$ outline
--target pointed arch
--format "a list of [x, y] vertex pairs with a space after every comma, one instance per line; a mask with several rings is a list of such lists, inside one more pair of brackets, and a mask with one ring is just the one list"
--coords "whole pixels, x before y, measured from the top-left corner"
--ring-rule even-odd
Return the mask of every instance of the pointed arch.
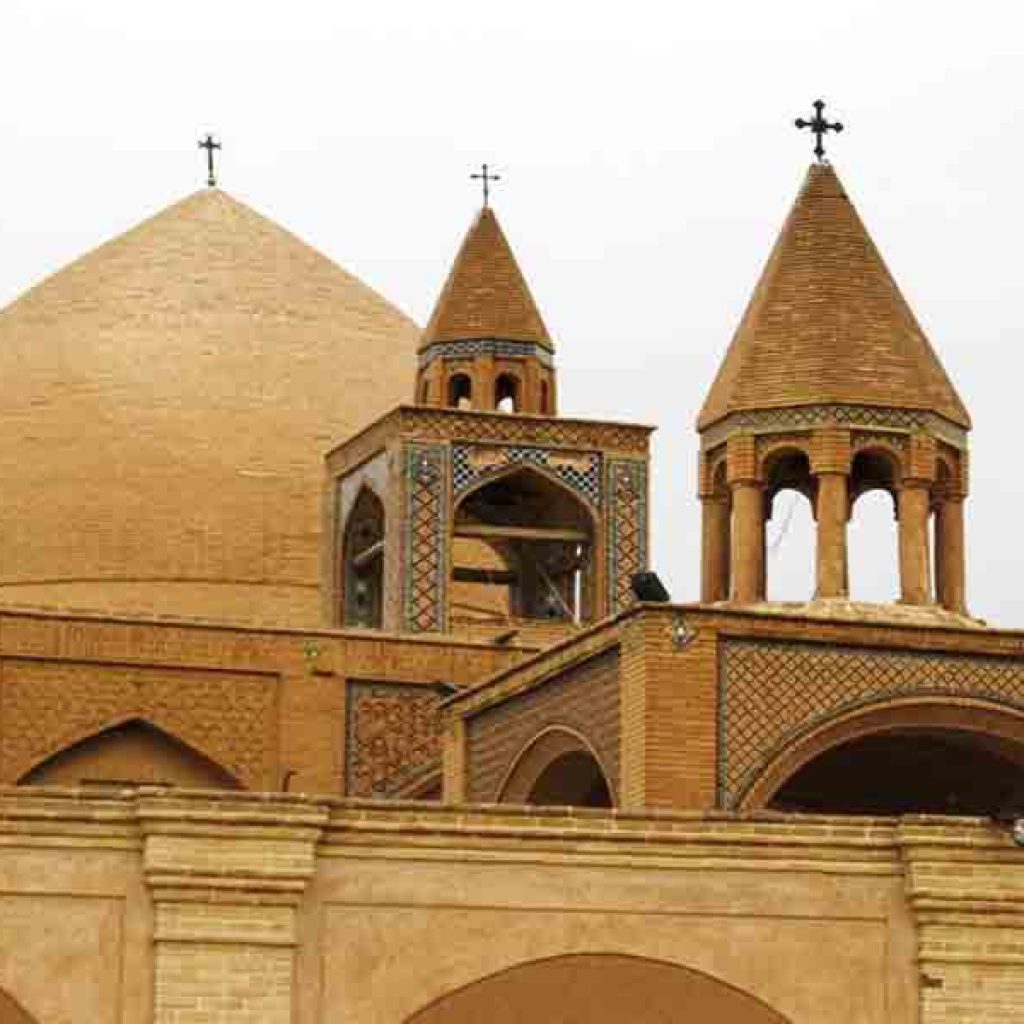
[[[740, 806], [747, 811], [771, 805], [799, 773], [830, 753], [874, 737], [906, 737], [911, 741], [924, 737], [943, 737], [963, 750], [985, 751], [986, 772], [995, 766], [990, 757], [1017, 767], [1003, 777], [1011, 780], [1024, 769], [1024, 712], [991, 701], [961, 698], [952, 703], [947, 696], [933, 697], [909, 697], [901, 700], [880, 701], [835, 717], [788, 742], [768, 762], [742, 798]], [[873, 777], [865, 769], [871, 766], [871, 750], [860, 747], [868, 756], [856, 773], [869, 788]], [[999, 803], [1000, 793], [991, 788], [978, 799], [991, 797], [993, 803]], [[986, 806], [983, 810], [976, 808], [969, 813], [993, 813], [1000, 808]], [[884, 773], [885, 778], [893, 779], [892, 767]], [[842, 813], [842, 806], [834, 806], [829, 812]]]
[[[441, 996], [408, 1018], [404, 1024], [517, 1024], [525, 1020], [557, 1019], [562, 1024], [614, 1024], [639, 1018], [655, 1021], [713, 1021], [717, 1024], [788, 1024], [787, 1018], [757, 997], [711, 975], [677, 963], [617, 953], [572, 953], [513, 965]], [[642, 994], [642, 1011], [636, 1000]]]
[[531, 464], [516, 463], [486, 477], [462, 495], [454, 509], [452, 612], [456, 618], [470, 614], [501, 619], [551, 619], [580, 622], [593, 618], [596, 600], [595, 575], [597, 526], [594, 514], [588, 503], [545, 468]]
[[520, 411], [522, 399], [520, 378], [516, 375], [508, 372], [502, 372], [495, 380], [494, 408], [499, 411], [510, 413]]
[[473, 382], [469, 374], [462, 372], [456, 372], [449, 377], [447, 387], [447, 405], [452, 408], [460, 409], [473, 407]]
[[380, 629], [383, 619], [384, 585], [384, 543], [386, 528], [386, 516], [384, 504], [371, 486], [364, 481], [353, 503], [343, 530], [339, 588], [342, 625]]
[[227, 769], [185, 741], [147, 720], [136, 716], [126, 716], [65, 744], [25, 771], [18, 780], [18, 785], [150, 784], [189, 788], [220, 789], [241, 789], [241, 784]]
[[570, 806], [611, 807], [615, 802], [609, 775], [593, 745], [580, 732], [563, 725], [554, 725], [546, 728], [529, 740], [517, 754], [499, 790], [498, 803]]
[[[817, 478], [812, 474], [809, 456], [804, 446], [789, 440], [781, 440], [769, 448], [762, 461], [765, 484], [765, 581], [763, 591], [768, 599], [805, 601], [813, 597], [815, 590], [815, 539], [814, 512], [817, 496]], [[776, 511], [777, 497], [786, 490], [794, 495], [779, 515]], [[802, 535], [795, 538], [802, 543], [785, 544], [794, 523], [802, 526]], [[772, 535], [768, 535], [767, 526], [774, 520], [776, 524]]]

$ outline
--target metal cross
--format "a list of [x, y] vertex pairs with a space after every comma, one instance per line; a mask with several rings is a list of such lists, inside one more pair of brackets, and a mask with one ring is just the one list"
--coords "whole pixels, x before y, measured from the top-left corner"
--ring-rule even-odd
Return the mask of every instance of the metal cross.
[[208, 175], [207, 183], [209, 187], [215, 187], [216, 181], [214, 163], [214, 151], [222, 148], [221, 144], [215, 141], [211, 133], [207, 133], [206, 138], [199, 141], [198, 145], [200, 149], [205, 149], [207, 153]]
[[475, 173], [471, 174], [471, 180], [478, 180], [482, 181], [483, 195], [483, 206], [486, 208], [489, 204], [489, 186], [491, 182], [501, 181], [501, 176], [490, 171], [487, 163], [481, 164], [481, 173]]
[[814, 152], [819, 162], [823, 162], [825, 153], [823, 142], [824, 137], [829, 130], [838, 133], [843, 130], [843, 125], [838, 122], [830, 123], [824, 118], [823, 113], [825, 104], [821, 99], [814, 101], [815, 115], [813, 119], [809, 121], [800, 118], [796, 119], [795, 124], [798, 129], [810, 128], [816, 139]]

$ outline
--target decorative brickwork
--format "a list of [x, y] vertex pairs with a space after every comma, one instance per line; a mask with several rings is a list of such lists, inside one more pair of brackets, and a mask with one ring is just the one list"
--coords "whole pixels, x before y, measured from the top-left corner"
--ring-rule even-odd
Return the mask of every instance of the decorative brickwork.
[[474, 359], [481, 356], [492, 356], [500, 358], [532, 358], [547, 366], [553, 366], [553, 359], [550, 350], [540, 345], [528, 342], [520, 342], [489, 338], [476, 338], [471, 340], [434, 343], [419, 353], [419, 367], [422, 369], [438, 358], [451, 359]]
[[520, 444], [590, 450], [610, 450], [627, 453], [646, 455], [650, 428], [629, 424], [509, 415], [425, 408], [402, 407], [401, 433], [402, 437], [473, 442], [492, 442], [500, 444]]
[[442, 695], [439, 689], [424, 685], [376, 682], [349, 682], [347, 689], [345, 791], [347, 796], [370, 797], [392, 796], [406, 791], [409, 785], [440, 770], [440, 707]]
[[647, 464], [639, 460], [614, 459], [607, 463], [607, 491], [609, 508], [607, 518], [608, 611], [613, 614], [623, 610], [635, 601], [630, 582], [634, 574], [647, 568]]
[[456, 444], [452, 449], [453, 482], [456, 495], [461, 494], [490, 477], [501, 474], [513, 465], [532, 465], [542, 467], [552, 474], [592, 506], [600, 507], [601, 497], [601, 457], [593, 452], [552, 452], [539, 448], [523, 446], [479, 446]]
[[1024, 710], [1024, 665], [1017, 659], [927, 652], [887, 651], [841, 646], [725, 639], [723, 645], [719, 683], [718, 799], [721, 806], [734, 808], [772, 759], [806, 732], [844, 713], [906, 697], [972, 698]]
[[608, 774], [612, 792], [617, 794], [619, 782], [619, 653], [614, 649], [579, 663], [554, 680], [508, 698], [504, 703], [485, 709], [467, 720], [469, 801], [496, 801], [500, 796], [500, 789], [520, 752], [545, 729], [558, 725], [577, 732], [588, 740]]
[[117, 723], [134, 718], [144, 719], [177, 737], [227, 770], [246, 788], [260, 789], [272, 784], [267, 772], [276, 763], [276, 678], [260, 675], [104, 665], [101, 670], [86, 664], [11, 661], [4, 662], [3, 689], [3, 742], [0, 748], [3, 780], [15, 781], [48, 756]]
[[445, 630], [446, 609], [447, 559], [448, 449], [444, 445], [410, 444], [405, 447], [406, 531], [404, 574], [405, 598], [404, 627], [414, 632]]

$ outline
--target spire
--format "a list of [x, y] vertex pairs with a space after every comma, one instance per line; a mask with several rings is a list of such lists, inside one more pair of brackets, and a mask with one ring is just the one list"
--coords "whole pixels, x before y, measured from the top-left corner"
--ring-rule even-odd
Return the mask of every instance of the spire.
[[416, 400], [421, 404], [551, 415], [555, 412], [555, 373], [553, 363], [553, 345], [521, 271], [492, 208], [483, 206], [467, 233], [420, 342]]
[[701, 432], [730, 413], [812, 405], [837, 404], [921, 410], [937, 414], [961, 427], [970, 428], [970, 417], [890, 273], [830, 164], [812, 164], [708, 395], [697, 423]]
[[551, 340], [521, 271], [492, 208], [484, 206], [468, 231], [423, 336], [421, 350], [435, 343], [486, 338], [533, 343], [552, 350]]

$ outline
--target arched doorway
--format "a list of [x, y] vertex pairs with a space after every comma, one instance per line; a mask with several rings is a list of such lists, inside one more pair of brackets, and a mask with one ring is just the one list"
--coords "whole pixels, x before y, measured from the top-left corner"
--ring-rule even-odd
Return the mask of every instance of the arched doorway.
[[374, 492], [367, 487], [363, 487], [353, 505], [346, 523], [342, 547], [342, 625], [369, 628], [381, 628], [383, 614], [383, 581], [385, 514], [383, 504]]
[[546, 730], [532, 740], [517, 757], [500, 791], [499, 802], [547, 806], [572, 806], [598, 808], [611, 808], [614, 802], [607, 775], [593, 749], [581, 735], [567, 728], [556, 726]]
[[787, 747], [764, 770], [741, 803], [747, 810], [760, 807], [816, 813], [897, 815], [911, 813], [957, 814], [991, 816], [1024, 805], [1024, 715], [978, 701], [955, 705], [939, 700], [911, 701], [857, 711], [827, 723]]
[[458, 504], [455, 515], [452, 600], [452, 618], [588, 621], [593, 615], [594, 527], [592, 516], [582, 501], [558, 481], [531, 466], [521, 466], [507, 472], [469, 492]]
[[689, 1020], [719, 1024], [786, 1024], [786, 1018], [756, 998], [710, 976], [679, 965], [637, 957], [609, 954], [581, 954], [561, 956], [514, 966], [448, 994], [408, 1018], [406, 1024], [517, 1024], [527, 1021], [556, 1021], [560, 1024], [678, 1024]]
[[33, 768], [19, 780], [19, 785], [158, 785], [202, 789], [239, 789], [239, 784], [227, 771], [199, 752], [147, 722], [133, 719], [103, 730], [57, 752]]

